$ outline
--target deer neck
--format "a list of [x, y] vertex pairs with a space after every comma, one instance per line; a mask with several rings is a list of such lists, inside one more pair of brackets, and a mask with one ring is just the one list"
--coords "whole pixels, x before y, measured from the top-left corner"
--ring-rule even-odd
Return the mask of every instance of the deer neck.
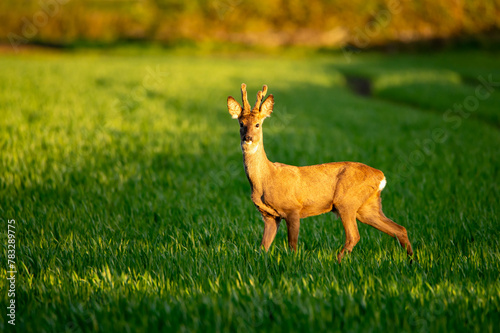
[[243, 152], [243, 156], [245, 171], [251, 185], [253, 191], [261, 189], [263, 181], [269, 176], [271, 169], [270, 170], [271, 163], [268, 159], [264, 149], [263, 140], [261, 139], [255, 151], [249, 150]]

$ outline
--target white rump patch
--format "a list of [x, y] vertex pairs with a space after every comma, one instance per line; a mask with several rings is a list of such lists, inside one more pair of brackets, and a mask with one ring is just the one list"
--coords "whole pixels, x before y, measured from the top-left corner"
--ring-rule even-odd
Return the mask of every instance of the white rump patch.
[[379, 187], [379, 191], [382, 191], [386, 185], [387, 181], [386, 183], [386, 179], [385, 176], [383, 180], [381, 180]]

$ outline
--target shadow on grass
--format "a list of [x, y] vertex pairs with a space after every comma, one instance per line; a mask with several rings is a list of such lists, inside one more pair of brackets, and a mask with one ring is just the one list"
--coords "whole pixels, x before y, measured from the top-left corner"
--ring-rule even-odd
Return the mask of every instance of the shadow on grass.
[[[380, 57], [382, 56], [366, 56], [360, 55], [358, 60], [352, 65], [333, 65], [334, 69], [338, 69], [345, 74], [351, 90], [360, 95], [394, 102], [404, 105], [415, 106], [422, 110], [440, 113], [445, 121], [459, 123], [459, 118], [466, 119], [471, 118], [496, 127], [500, 127], [500, 113], [497, 108], [500, 103], [500, 66], [490, 58], [494, 54], [468, 53], [425, 55], [426, 56], [403, 55]], [[471, 65], [470, 58], [482, 58], [479, 62]]]

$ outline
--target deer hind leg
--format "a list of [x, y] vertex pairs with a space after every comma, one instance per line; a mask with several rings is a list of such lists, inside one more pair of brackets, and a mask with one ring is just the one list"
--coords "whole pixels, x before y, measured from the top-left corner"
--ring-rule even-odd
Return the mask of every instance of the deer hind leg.
[[280, 224], [281, 218], [272, 216], [264, 213], [262, 215], [265, 224], [264, 228], [264, 232], [261, 245], [267, 252], [275, 237]]
[[360, 237], [357, 224], [355, 210], [343, 209], [338, 209], [338, 213], [340, 216], [345, 232], [345, 238], [346, 238], [344, 246], [338, 256], [338, 262], [340, 263], [343, 257], [345, 256], [346, 252], [350, 253], [354, 247], [359, 241]]
[[413, 255], [412, 247], [408, 237], [406, 228], [394, 222], [385, 216], [382, 210], [380, 192], [377, 191], [360, 207], [357, 213], [357, 219], [363, 223], [367, 224], [391, 236], [397, 238], [401, 246], [406, 250], [408, 255]]

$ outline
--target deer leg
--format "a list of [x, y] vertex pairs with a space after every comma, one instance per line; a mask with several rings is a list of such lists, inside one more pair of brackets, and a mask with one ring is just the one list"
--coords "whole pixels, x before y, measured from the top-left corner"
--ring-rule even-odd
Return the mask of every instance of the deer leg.
[[354, 247], [358, 242], [360, 238], [355, 215], [351, 210], [339, 210], [339, 214], [345, 231], [345, 235], [346, 239], [344, 246], [338, 256], [338, 262], [340, 263], [343, 257], [345, 256], [346, 252], [350, 253]]
[[357, 213], [358, 220], [375, 228], [391, 236], [397, 238], [400, 244], [407, 252], [409, 256], [413, 255], [412, 247], [408, 237], [406, 228], [394, 222], [385, 216], [382, 209], [380, 194], [378, 193], [370, 197], [360, 208]]
[[281, 219], [280, 217], [276, 217], [266, 214], [262, 214], [263, 219], [265, 224], [264, 228], [264, 232], [261, 245], [267, 252], [275, 237], [280, 224]]
[[295, 251], [297, 250], [297, 246], [299, 233], [300, 223], [300, 217], [298, 213], [292, 213], [286, 217], [286, 221], [288, 233], [288, 243], [290, 248]]

